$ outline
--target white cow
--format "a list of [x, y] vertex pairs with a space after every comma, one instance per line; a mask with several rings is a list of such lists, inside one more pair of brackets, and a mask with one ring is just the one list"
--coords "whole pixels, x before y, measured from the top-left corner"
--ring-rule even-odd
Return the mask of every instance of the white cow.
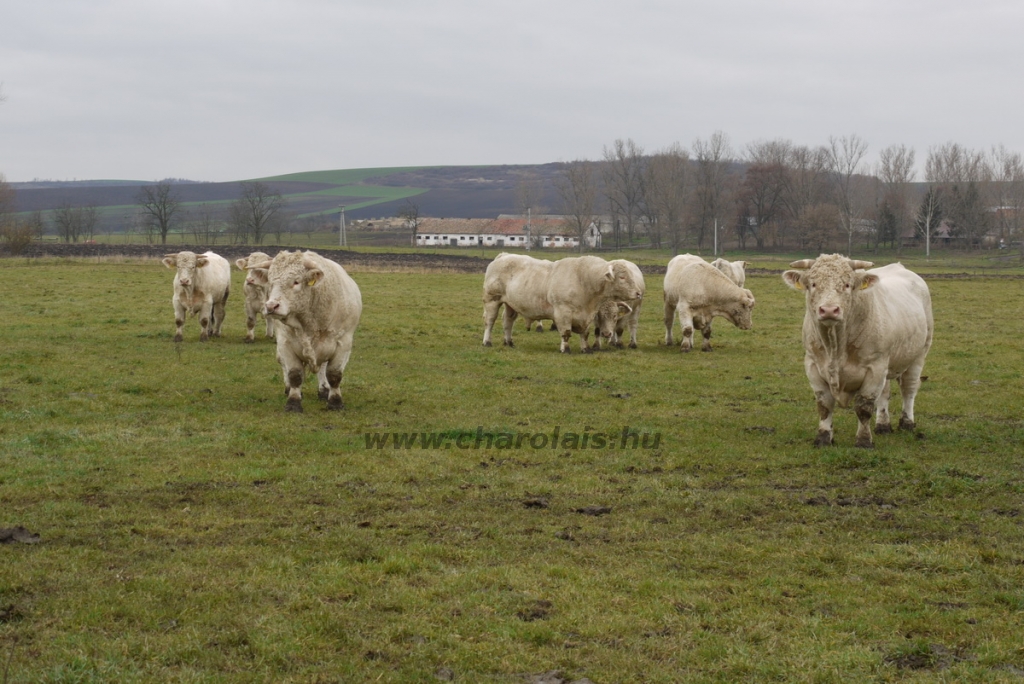
[[722, 272], [739, 287], [744, 287], [745, 281], [745, 269], [746, 261], [740, 261], [730, 262], [722, 258], [718, 258], [711, 262], [711, 265]]
[[265, 305], [265, 314], [275, 321], [278, 360], [282, 368], [287, 394], [286, 410], [302, 412], [301, 387], [307, 370], [318, 373], [318, 397], [327, 400], [327, 410], [340, 410], [343, 406], [340, 388], [343, 372], [351, 355], [354, 333], [362, 312], [361, 294], [357, 285], [340, 265], [311, 251], [293, 252], [281, 251], [273, 260], [250, 266], [249, 271], [270, 290]]
[[664, 281], [664, 304], [665, 344], [671, 346], [673, 342], [672, 333], [675, 317], [678, 316], [682, 330], [681, 350], [687, 352], [693, 348], [693, 332], [695, 327], [702, 330], [704, 338], [702, 351], [711, 351], [711, 321], [716, 316], [725, 317], [738, 328], [745, 330], [751, 329], [751, 314], [756, 300], [750, 290], [739, 287], [720, 271], [698, 257], [690, 255], [679, 255], [669, 262]]
[[[249, 272], [249, 268], [271, 260], [268, 254], [261, 252], [253, 252], [248, 257], [235, 260], [236, 266], [247, 274], [243, 287], [247, 332], [244, 342], [249, 343], [254, 343], [254, 331], [258, 315], [263, 313], [263, 308], [269, 293], [269, 288], [257, 280], [257, 273]], [[265, 336], [271, 339], [274, 335], [274, 321], [264, 314], [265, 324]]]
[[200, 341], [205, 341], [211, 336], [220, 336], [225, 314], [225, 307], [230, 288], [230, 267], [227, 260], [211, 251], [198, 255], [190, 251], [165, 255], [161, 262], [168, 268], [175, 269], [172, 303], [174, 308], [176, 328], [174, 342], [183, 341], [182, 327], [188, 315], [198, 315], [201, 327]]
[[899, 429], [915, 429], [914, 403], [920, 384], [921, 372], [933, 338], [934, 324], [929, 290], [923, 279], [898, 263], [870, 270], [871, 262], [852, 260], [837, 253], [794, 262], [782, 276], [788, 287], [805, 292], [806, 306], [802, 334], [805, 351], [805, 371], [815, 396], [820, 420], [815, 446], [827, 446], [833, 444], [833, 413], [836, 402], [842, 407], [853, 406], [859, 421], [855, 446], [869, 448], [873, 446], [870, 418], [875, 413], [875, 432], [882, 433], [892, 432], [889, 410], [890, 379], [899, 381], [903, 402]]
[[[629, 348], [637, 349], [637, 333], [641, 307], [646, 288], [644, 278], [638, 266], [630, 261], [619, 259], [608, 263], [624, 265], [631, 272], [634, 282], [638, 285], [640, 296], [634, 299], [622, 302], [611, 300], [607, 301], [599, 308], [595, 321], [595, 327], [598, 331], [602, 331], [607, 327], [606, 318], [614, 317], [614, 328], [610, 343], [615, 346], [622, 348], [621, 337], [627, 325], [630, 332], [630, 341]], [[595, 340], [595, 347], [600, 348], [602, 334]]]
[[552, 319], [561, 334], [561, 352], [568, 353], [568, 341], [574, 331], [581, 336], [581, 349], [585, 354], [591, 351], [588, 342], [589, 332], [598, 307], [605, 301], [611, 299], [622, 300], [633, 299], [641, 295], [630, 271], [621, 265], [613, 265], [598, 257], [590, 256], [564, 258], [557, 262], [548, 262], [525, 256], [502, 253], [497, 256], [488, 267], [484, 283], [484, 346], [491, 346], [491, 331], [500, 308], [504, 306], [503, 324], [505, 345], [514, 347], [511, 334], [514, 321], [520, 315], [533, 320]]

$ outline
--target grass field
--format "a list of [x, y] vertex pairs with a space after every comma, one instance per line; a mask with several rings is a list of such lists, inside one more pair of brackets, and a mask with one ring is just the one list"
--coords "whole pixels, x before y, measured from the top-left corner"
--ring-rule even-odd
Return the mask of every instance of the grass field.
[[[40, 544], [0, 544], [0, 682], [529, 682], [532, 675], [558, 669], [567, 681], [644, 682], [1019, 681], [1024, 674], [1024, 440], [1022, 356], [1024, 279], [930, 279], [937, 330], [916, 407], [918, 431], [877, 436], [875, 450], [852, 449], [856, 420], [849, 410], [836, 415], [836, 448], [811, 448], [818, 419], [803, 370], [799, 333], [804, 301], [776, 276], [747, 277], [757, 300], [751, 332], [717, 321], [711, 354], [662, 347], [660, 278], [649, 278], [638, 349], [560, 356], [556, 333], [527, 333], [518, 323], [515, 348], [483, 348], [479, 274], [353, 272], [364, 298], [364, 314], [342, 387], [345, 411], [323, 412], [307, 379], [304, 414], [287, 414], [272, 341], [243, 345], [242, 274], [235, 271], [224, 337], [200, 345], [196, 321], [187, 323], [185, 343], [172, 343], [171, 273], [156, 262], [0, 262], [0, 284], [8, 307], [0, 339], [0, 529], [21, 525], [40, 535]], [[394, 448], [394, 434], [418, 436], [412, 448]], [[441, 448], [420, 448], [424, 433]]]

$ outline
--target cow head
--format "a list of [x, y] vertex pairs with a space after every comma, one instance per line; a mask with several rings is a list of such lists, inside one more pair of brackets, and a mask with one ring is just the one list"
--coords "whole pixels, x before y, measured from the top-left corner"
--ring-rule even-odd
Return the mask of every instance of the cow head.
[[632, 312], [632, 307], [624, 302], [611, 300], [607, 300], [601, 304], [598, 310], [598, 314], [596, 318], [596, 333], [606, 339], [611, 339], [615, 332], [619, 320], [625, 316]]
[[742, 289], [742, 296], [730, 301], [723, 306], [721, 310], [716, 310], [715, 313], [723, 316], [729, 320], [733, 325], [742, 330], [749, 330], [752, 326], [752, 310], [755, 304], [755, 299], [751, 291], [747, 289]]
[[168, 268], [176, 269], [176, 282], [187, 291], [191, 291], [195, 284], [196, 270], [207, 266], [208, 260], [206, 256], [196, 254], [190, 251], [184, 251], [174, 254], [168, 254], [162, 259], [162, 263]]
[[293, 312], [308, 310], [313, 290], [321, 284], [324, 274], [317, 264], [300, 252], [281, 252], [271, 261], [249, 266], [249, 272], [259, 284], [269, 286], [269, 294], [264, 306], [264, 315], [275, 318], [284, 318]]
[[266, 274], [266, 268], [258, 268], [259, 265], [270, 262], [270, 258], [267, 254], [260, 252], [254, 252], [248, 257], [236, 260], [236, 265], [239, 269], [247, 272], [246, 281], [246, 285], [259, 287], [265, 285], [267, 281]]
[[632, 272], [626, 264], [618, 263], [609, 263], [608, 271], [605, 276], [610, 285], [605, 293], [612, 299], [630, 301], [642, 298], [643, 294], [640, 283], [636, 282]]
[[807, 311], [819, 324], [829, 326], [842, 322], [849, 311], [857, 292], [872, 287], [878, 280], [877, 276], [863, 271], [872, 266], [871, 262], [850, 259], [838, 254], [820, 256], [816, 259], [808, 259], [792, 262], [791, 267], [798, 270], [787, 270], [782, 277], [789, 287], [806, 292]]

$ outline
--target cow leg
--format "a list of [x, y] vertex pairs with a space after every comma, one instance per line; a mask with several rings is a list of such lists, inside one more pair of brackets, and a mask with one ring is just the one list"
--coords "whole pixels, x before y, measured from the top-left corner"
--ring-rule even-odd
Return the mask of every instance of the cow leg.
[[303, 381], [304, 371], [300, 363], [297, 367], [293, 366], [290, 367], [282, 364], [284, 371], [286, 387], [288, 396], [285, 407], [285, 411], [298, 412], [302, 413], [302, 401], [301, 386]]
[[227, 294], [226, 292], [223, 298], [213, 304], [213, 328], [212, 335], [216, 337], [221, 337], [221, 332], [226, 313], [226, 306]]
[[488, 347], [492, 346], [491, 339], [493, 326], [498, 316], [498, 310], [502, 307], [502, 303], [499, 298], [498, 300], [485, 300], [484, 305], [484, 310], [483, 314], [485, 325], [483, 337], [483, 346]]
[[264, 317], [266, 326], [266, 338], [273, 338], [275, 331], [275, 324], [274, 320]]
[[710, 340], [712, 335], [711, 317], [706, 319], [703, 317], [694, 317], [694, 327], [700, 329], [703, 338], [702, 347], [702, 351], [707, 352], [713, 351]]
[[889, 405], [891, 394], [891, 388], [889, 379], [886, 379], [883, 388], [876, 401], [875, 406], [875, 426], [874, 430], [875, 434], [887, 434], [892, 432], [891, 421], [889, 410]]
[[344, 407], [340, 391], [340, 385], [342, 378], [342, 367], [332, 359], [332, 361], [323, 365], [324, 379], [327, 384], [327, 410], [340, 410]]
[[254, 343], [254, 331], [256, 323], [256, 313], [247, 303], [245, 308], [246, 312], [246, 323], [247, 333], [244, 342], [249, 343]]
[[503, 317], [504, 346], [515, 347], [512, 338], [512, 329], [515, 321], [519, 314], [506, 303], [505, 305]]
[[814, 447], [831, 446], [833, 443], [833, 419], [835, 400], [829, 389], [815, 391], [815, 395], [819, 420], [817, 435], [814, 443]]
[[914, 430], [916, 426], [914, 415], [914, 405], [916, 396], [921, 384], [920, 375], [923, 368], [923, 362], [912, 366], [900, 376], [899, 381], [902, 399], [902, 412], [899, 424], [900, 430]]
[[665, 345], [669, 347], [673, 345], [673, 329], [675, 314], [675, 304], [666, 300], [664, 306], [665, 343]]
[[212, 300], [207, 299], [202, 303], [199, 315], [201, 330], [200, 341], [207, 341], [212, 330], [211, 319], [213, 306], [212, 305]]
[[322, 400], [328, 399], [330, 392], [330, 386], [328, 380], [328, 362], [324, 362], [318, 370], [318, 398]]
[[876, 405], [877, 396], [873, 396], [857, 395], [856, 400], [855, 410], [858, 420], [858, 426], [855, 443], [855, 447], [862, 448], [874, 448], [870, 421]]
[[176, 295], [172, 301], [175, 314], [175, 331], [174, 342], [183, 342], [183, 327], [188, 313]]
[[693, 339], [694, 325], [693, 318], [688, 306], [684, 304], [680, 304], [676, 309], [681, 327], [681, 335], [682, 339], [680, 347], [683, 352], [689, 352], [693, 347]]
[[637, 348], [637, 335], [639, 319], [640, 309], [642, 302], [639, 302], [633, 309], [630, 315], [628, 325], [630, 333], [630, 342], [629, 346], [632, 350]]
[[[594, 353], [589, 344], [590, 326], [586, 326], [579, 335], [580, 339], [581, 352], [587, 354]], [[601, 337], [597, 335], [598, 339]]]

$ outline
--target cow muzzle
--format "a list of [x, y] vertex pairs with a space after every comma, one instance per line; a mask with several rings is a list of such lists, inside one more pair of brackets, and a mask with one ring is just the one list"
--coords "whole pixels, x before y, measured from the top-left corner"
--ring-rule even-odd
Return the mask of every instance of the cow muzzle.
[[842, 311], [840, 306], [836, 305], [832, 306], [826, 305], [818, 306], [817, 312], [819, 321], [828, 323], [831, 322], [837, 322], [842, 320]]

